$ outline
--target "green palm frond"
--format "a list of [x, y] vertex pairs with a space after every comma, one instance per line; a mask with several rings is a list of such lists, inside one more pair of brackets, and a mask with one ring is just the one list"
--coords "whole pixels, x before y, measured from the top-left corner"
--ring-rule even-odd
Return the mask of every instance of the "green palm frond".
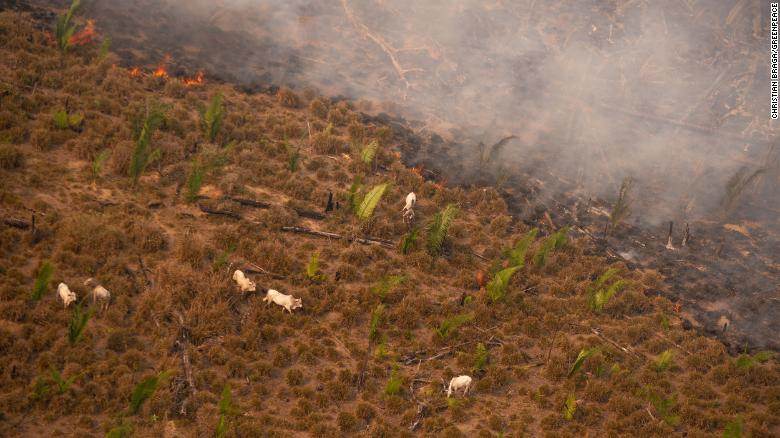
[[362, 220], [368, 220], [372, 215], [375, 209], [382, 197], [388, 186], [387, 182], [373, 187], [365, 196], [356, 211], [356, 215]]
[[596, 346], [595, 348], [583, 349], [581, 350], [578, 355], [571, 367], [568, 373], [567, 377], [570, 377], [578, 371], [581, 367], [586, 359], [588, 358], [599, 350]]
[[364, 147], [361, 151], [361, 159], [363, 163], [369, 166], [373, 163], [377, 153], [379, 147], [379, 143], [375, 140]]
[[209, 141], [214, 142], [220, 130], [224, 116], [223, 97], [221, 93], [216, 93], [212, 98], [207, 108], [202, 112], [201, 121], [204, 132]]
[[488, 295], [493, 302], [497, 302], [505, 297], [507, 288], [513, 274], [521, 268], [518, 266], [514, 266], [512, 267], [506, 268], [496, 273], [493, 279], [488, 283], [486, 287]]
[[137, 414], [144, 402], [154, 394], [160, 384], [166, 380], [170, 376], [171, 372], [169, 371], [161, 371], [159, 374], [145, 378], [138, 384], [137, 384], [132, 393], [129, 407], [130, 413], [133, 415]]
[[535, 239], [539, 231], [537, 228], [533, 228], [522, 238], [517, 243], [514, 248], [510, 249], [508, 256], [509, 260], [511, 266], [523, 267], [525, 263], [526, 254], [530, 246]]
[[453, 204], [449, 204], [441, 211], [436, 214], [428, 228], [428, 250], [431, 255], [436, 256], [441, 254], [444, 244], [448, 236], [449, 229], [453, 222], [458, 212], [458, 208]]
[[32, 300], [36, 301], [40, 299], [47, 289], [51, 280], [54, 271], [54, 267], [49, 261], [45, 261], [41, 266], [36, 276], [36, 279], [33, 288], [31, 296]]
[[665, 371], [671, 367], [673, 358], [673, 350], [667, 349], [658, 356], [655, 361], [654, 366], [655, 370], [659, 372]]
[[572, 420], [577, 409], [577, 403], [576, 398], [574, 394], [569, 394], [566, 399], [563, 409], [563, 413], [564, 419], [568, 420]]
[[568, 234], [570, 227], [567, 226], [560, 229], [546, 238], [535, 255], [534, 256], [534, 263], [539, 267], [546, 265], [547, 257], [551, 251], [564, 247], [568, 242]]

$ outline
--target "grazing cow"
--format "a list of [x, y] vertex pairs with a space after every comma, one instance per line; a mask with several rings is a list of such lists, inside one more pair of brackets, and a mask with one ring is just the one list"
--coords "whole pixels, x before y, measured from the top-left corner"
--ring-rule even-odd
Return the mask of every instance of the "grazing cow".
[[88, 278], [84, 283], [85, 286], [92, 287], [91, 296], [94, 305], [99, 299], [102, 303], [101, 308], [105, 311], [108, 307], [111, 297], [111, 293], [105, 288], [92, 278]]
[[295, 298], [291, 295], [286, 295], [270, 288], [267, 292], [266, 296], [263, 300], [269, 304], [272, 302], [283, 307], [290, 313], [295, 309], [302, 308], [302, 300]]
[[233, 275], [233, 279], [235, 280], [242, 292], [256, 291], [256, 287], [255, 283], [248, 279], [242, 271], [236, 270]]
[[461, 375], [451, 379], [447, 392], [447, 397], [449, 398], [454, 390], [456, 392], [461, 389], [464, 397], [469, 391], [472, 383], [472, 377], [465, 375]]
[[69, 289], [69, 287], [64, 283], [60, 283], [57, 290], [59, 296], [63, 303], [66, 309], [73, 301], [74, 303], [77, 299], [77, 295]]
[[410, 192], [406, 197], [405, 202], [406, 202], [404, 207], [402, 210], [402, 215], [404, 223], [411, 223], [414, 218], [414, 207], [416, 203], [416, 196], [414, 192]]

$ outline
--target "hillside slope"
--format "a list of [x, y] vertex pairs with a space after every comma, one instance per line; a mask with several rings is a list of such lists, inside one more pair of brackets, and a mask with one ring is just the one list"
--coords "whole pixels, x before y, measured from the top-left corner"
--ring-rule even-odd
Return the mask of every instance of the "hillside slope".
[[[401, 165], [391, 128], [369, 121], [348, 101], [333, 102], [309, 92], [246, 95], [225, 84], [199, 83], [120, 68], [112, 54], [102, 57], [97, 42], [59, 52], [48, 33], [27, 15], [0, 13], [0, 213], [0, 435], [9, 436], [68, 435], [209, 436], [221, 429], [229, 436], [349, 435], [608, 436], [706, 436], [740, 428], [756, 437], [780, 434], [780, 370], [776, 359], [761, 355], [731, 357], [720, 343], [684, 329], [670, 302], [651, 293], [663, 280], [657, 273], [610, 265], [582, 242], [545, 228], [531, 241], [527, 255], [509, 254], [530, 230], [507, 214], [506, 204], [495, 191], [442, 186]], [[359, 219], [351, 207], [350, 188], [358, 177], [362, 185], [354, 199], [381, 183], [390, 184], [369, 220]], [[430, 246], [436, 214], [453, 203], [458, 209], [440, 252]], [[303, 298], [303, 308], [291, 313], [263, 301], [262, 287]], [[444, 382], [462, 373], [475, 377], [475, 388], [467, 397], [445, 398]], [[113, 293], [107, 311], [92, 303], [82, 283], [92, 276]], [[138, 383], [163, 372], [161, 382], [137, 410], [130, 408]], [[417, 193], [415, 241], [400, 216], [405, 195]], [[376, 242], [339, 240], [286, 231], [282, 227], [298, 227], [356, 237], [373, 236]], [[256, 293], [240, 293], [230, 276], [240, 267], [259, 285]], [[220, 119], [208, 106], [220, 94], [225, 118], [211, 139], [202, 119]], [[483, 280], [516, 263], [522, 263], [504, 290]], [[55, 293], [59, 282], [67, 283], [81, 301], [65, 309]], [[31, 298], [37, 278], [47, 263], [54, 267], [38, 301]], [[80, 337], [72, 327], [80, 305], [92, 312]], [[152, 158], [135, 183], [129, 175], [144, 154]], [[375, 140], [378, 149], [371, 164], [363, 163], [363, 151]], [[152, 133], [146, 154], [137, 152], [143, 133]], [[600, 287], [597, 279], [613, 268], [619, 272]], [[340, 208], [325, 213], [329, 191]], [[156, 109], [165, 115], [157, 130], [151, 129]], [[581, 350], [588, 357], [574, 367]]]

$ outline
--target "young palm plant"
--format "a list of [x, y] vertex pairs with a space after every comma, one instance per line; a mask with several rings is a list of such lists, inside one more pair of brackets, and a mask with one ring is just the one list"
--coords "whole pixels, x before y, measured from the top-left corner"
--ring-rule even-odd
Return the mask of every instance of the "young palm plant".
[[36, 278], [31, 295], [31, 299], [35, 301], [39, 300], [48, 288], [52, 276], [54, 271], [54, 267], [49, 261], [45, 261], [41, 266], [36, 276]]
[[388, 187], [388, 183], [384, 183], [375, 186], [365, 195], [355, 211], [356, 216], [363, 221], [369, 220], [372, 216], [375, 209], [382, 197]]
[[622, 182], [619, 190], [618, 197], [610, 214], [610, 223], [613, 228], [630, 215], [630, 206], [631, 204], [630, 193], [633, 186], [633, 179], [630, 177], [625, 177]]
[[222, 391], [221, 398], [218, 405], [220, 414], [216, 429], [216, 437], [221, 438], [227, 436], [230, 415], [231, 416], [235, 415], [237, 409], [233, 406], [231, 389], [229, 384], [225, 384]]
[[564, 247], [568, 242], [568, 232], [570, 228], [567, 226], [560, 229], [546, 238], [542, 243], [539, 249], [533, 258], [535, 264], [539, 267], [543, 267], [546, 263], [549, 253], [557, 249]]
[[64, 54], [69, 49], [71, 38], [75, 32], [76, 25], [71, 22], [73, 15], [80, 6], [80, 0], [73, 0], [68, 10], [65, 14], [58, 16], [55, 29], [55, 37], [59, 48]]
[[132, 154], [129, 169], [129, 175], [132, 179], [134, 186], [149, 164], [161, 157], [161, 149], [152, 149], [150, 145], [153, 134], [163, 122], [165, 118], [165, 110], [161, 105], [154, 103], [147, 106], [145, 117], [142, 124], [139, 129], [135, 147]]
[[88, 322], [92, 315], [92, 310], [84, 311], [81, 304], [77, 304], [73, 312], [68, 329], [68, 338], [71, 345], [76, 344], [81, 338]]
[[143, 403], [154, 394], [160, 384], [166, 380], [172, 372], [169, 371], [161, 371], [159, 374], [145, 378], [138, 384], [137, 384], [132, 393], [129, 407], [129, 411], [132, 416], [138, 413]]
[[519, 270], [521, 266], [511, 266], [513, 267], [506, 268], [496, 273], [493, 279], [486, 286], [488, 296], [493, 303], [501, 300], [506, 296], [506, 292], [510, 281], [515, 272]]
[[428, 228], [428, 252], [433, 256], [439, 256], [442, 252], [448, 236], [449, 230], [458, 212], [458, 208], [453, 204], [449, 204], [442, 210], [436, 214]]
[[201, 119], [201, 123], [206, 137], [210, 142], [214, 142], [220, 130], [224, 116], [223, 98], [221, 93], [217, 93], [212, 98], [207, 108], [202, 112]]

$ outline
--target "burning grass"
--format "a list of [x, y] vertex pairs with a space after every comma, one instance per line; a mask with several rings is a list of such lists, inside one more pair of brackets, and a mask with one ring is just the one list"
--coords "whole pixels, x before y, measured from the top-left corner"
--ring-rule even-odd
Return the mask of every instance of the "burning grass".
[[[45, 46], [31, 23], [0, 13], [0, 30], [24, 37], [0, 42], [0, 71], [11, 87], [0, 95], [4, 110], [26, 117], [0, 127], [0, 138], [13, 135], [20, 141], [2, 149], [0, 200], [4, 219], [36, 217], [35, 227], [0, 227], [0, 370], [0, 434], [16, 436], [46, 433], [98, 434], [254, 436], [264, 434], [390, 434], [411, 429], [428, 434], [580, 435], [592, 431], [605, 435], [716, 434], [739, 428], [755, 436], [771, 436], [777, 429], [778, 363], [774, 356], [754, 353], [731, 358], [721, 344], [684, 329], [670, 302], [653, 294], [654, 274], [610, 265], [565, 228], [537, 240], [537, 231], [508, 217], [505, 202], [492, 190], [454, 188], [424, 180], [425, 171], [404, 168], [393, 154], [403, 142], [381, 124], [363, 123], [350, 105], [318, 97], [245, 95], [228, 86], [202, 82], [174, 93], [124, 69], [101, 68], [89, 44], [62, 56], [56, 47]], [[230, 277], [236, 268], [245, 270], [258, 285], [301, 297], [305, 306], [291, 314], [262, 302], [262, 292], [239, 293]], [[362, 243], [281, 232], [281, 226], [301, 226], [361, 238], [367, 230], [391, 243]], [[441, 382], [466, 372], [474, 376], [477, 389], [466, 398], [447, 403]], [[91, 306], [83, 280], [95, 276], [113, 295], [105, 313]], [[409, 230], [401, 221], [402, 198], [415, 190], [421, 228]], [[369, 163], [342, 155], [350, 150], [348, 139], [379, 145]], [[64, 311], [51, 285], [65, 281], [83, 302]], [[77, 130], [52, 124], [52, 108], [85, 115]], [[167, 108], [163, 119], [146, 103], [157, 102]], [[198, 108], [210, 102], [211, 116], [199, 118]], [[290, 165], [290, 142], [296, 142], [297, 163]], [[330, 192], [337, 207], [324, 214]], [[619, 281], [630, 281], [630, 287], [617, 291]], [[349, 190], [358, 173], [363, 179]]]

